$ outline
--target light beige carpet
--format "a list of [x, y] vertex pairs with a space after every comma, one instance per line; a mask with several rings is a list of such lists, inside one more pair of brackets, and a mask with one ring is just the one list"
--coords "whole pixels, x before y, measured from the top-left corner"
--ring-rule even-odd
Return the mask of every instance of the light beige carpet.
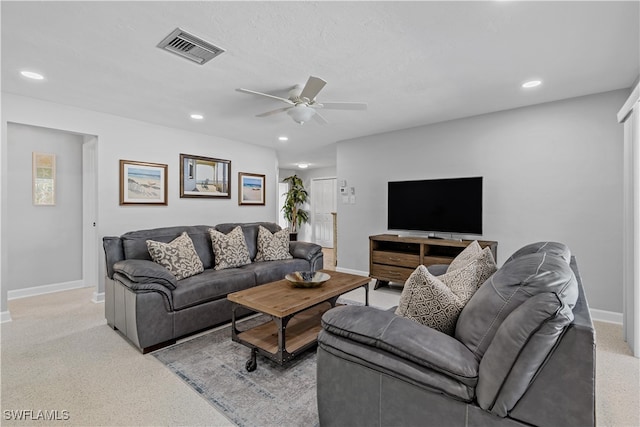
[[[106, 325], [103, 313], [104, 305], [91, 303], [93, 289], [87, 288], [10, 301], [9, 308], [13, 321], [1, 325], [1, 402], [0, 425], [73, 425], [78, 426], [119, 425], [190, 425], [225, 426], [234, 425], [151, 355], [142, 355]], [[640, 426], [639, 360], [632, 357], [622, 338], [620, 325], [597, 322], [597, 387], [596, 394], [598, 426]], [[34, 416], [41, 410], [62, 418], [67, 412], [69, 420], [51, 421], [44, 420], [18, 421], [6, 416], [30, 410]]]

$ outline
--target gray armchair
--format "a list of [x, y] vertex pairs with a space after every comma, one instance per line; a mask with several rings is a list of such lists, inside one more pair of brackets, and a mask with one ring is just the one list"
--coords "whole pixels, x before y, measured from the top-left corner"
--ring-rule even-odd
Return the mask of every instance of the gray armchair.
[[459, 316], [454, 336], [450, 336], [397, 315], [370, 307], [348, 306], [332, 309], [323, 316], [318, 350], [317, 393], [320, 422], [321, 426], [489, 426], [500, 425], [523, 426], [595, 426], [595, 333], [575, 260], [563, 244], [544, 242], [527, 246], [516, 253], [479, 288]]

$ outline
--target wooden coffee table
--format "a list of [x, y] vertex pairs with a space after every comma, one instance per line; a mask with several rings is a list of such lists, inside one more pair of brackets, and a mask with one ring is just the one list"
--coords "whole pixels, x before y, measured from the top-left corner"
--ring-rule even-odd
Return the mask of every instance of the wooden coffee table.
[[[256, 356], [258, 352], [279, 364], [283, 365], [301, 353], [317, 344], [317, 337], [321, 327], [321, 316], [336, 304], [338, 296], [362, 286], [365, 290], [365, 305], [368, 305], [368, 285], [371, 278], [334, 271], [321, 270], [332, 277], [321, 286], [316, 288], [294, 288], [288, 280], [277, 281], [230, 294], [226, 297], [232, 302], [232, 340], [251, 348], [251, 355], [246, 364], [247, 371], [254, 371], [257, 366]], [[270, 315], [273, 320], [241, 332], [236, 327], [236, 310], [240, 307], [244, 307], [256, 312]]]

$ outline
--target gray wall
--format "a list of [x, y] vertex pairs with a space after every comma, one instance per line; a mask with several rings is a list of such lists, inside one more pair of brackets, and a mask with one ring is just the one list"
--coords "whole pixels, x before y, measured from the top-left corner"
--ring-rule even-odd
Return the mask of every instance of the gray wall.
[[[273, 149], [198, 133], [195, 124], [193, 132], [156, 125], [126, 118], [6, 93], [2, 93], [2, 136], [0, 150], [2, 210], [1, 220], [2, 236], [4, 237], [13, 226], [7, 215], [8, 169], [13, 160], [8, 154], [7, 139], [8, 123], [18, 123], [88, 135], [94, 135], [97, 139], [96, 169], [97, 173], [97, 222], [95, 247], [100, 255], [98, 293], [104, 292], [104, 253], [102, 247], [102, 237], [122, 234], [128, 231], [166, 226], [193, 224], [216, 224], [225, 222], [272, 221], [276, 220], [277, 158]], [[120, 159], [168, 164], [168, 206], [119, 206], [119, 163]], [[231, 199], [196, 199], [179, 197], [180, 153], [231, 160]], [[239, 171], [266, 175], [266, 206], [239, 206], [236, 184]], [[2, 263], [0, 267], [0, 313], [7, 311], [8, 259], [13, 250], [3, 238], [0, 252]]]
[[[11, 224], [3, 238], [8, 239], [7, 290], [23, 289], [36, 286], [69, 282], [82, 280], [82, 150], [83, 136], [42, 128], [9, 123], [7, 129], [8, 156], [12, 160], [8, 163], [7, 220]], [[56, 154], [56, 170], [57, 174], [55, 206], [34, 206], [32, 200], [32, 155], [34, 151]]]
[[591, 308], [622, 313], [621, 263], [622, 247], [622, 164], [623, 130], [616, 120], [616, 114], [628, 95], [628, 90], [615, 91], [409, 129], [340, 142], [337, 148], [337, 176], [356, 188], [357, 203], [353, 205], [338, 203], [338, 242], [340, 250], [339, 268], [368, 272], [368, 235], [387, 232], [386, 217], [387, 181], [395, 180], [472, 176], [484, 176], [484, 239], [498, 241], [498, 264], [524, 244], [544, 240], [562, 241], [569, 245], [577, 258]]

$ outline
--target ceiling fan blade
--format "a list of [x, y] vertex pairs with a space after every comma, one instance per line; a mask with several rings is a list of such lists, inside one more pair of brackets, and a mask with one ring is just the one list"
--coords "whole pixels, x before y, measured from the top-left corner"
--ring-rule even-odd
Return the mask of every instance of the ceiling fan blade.
[[368, 106], [366, 103], [352, 102], [321, 102], [322, 108], [326, 109], [349, 110], [366, 110]]
[[237, 88], [236, 91], [249, 94], [262, 96], [274, 99], [293, 105], [294, 103], [288, 99], [268, 94], [251, 90], [242, 88]]
[[300, 94], [300, 98], [306, 98], [310, 101], [312, 101], [322, 89], [326, 85], [326, 81], [314, 76], [310, 76], [301, 93]]
[[313, 116], [313, 117], [316, 121], [322, 125], [324, 125], [328, 124], [328, 121], [316, 111], [316, 112]]
[[294, 107], [284, 107], [282, 108], [281, 108], [273, 110], [263, 113], [256, 115], [256, 117], [265, 117], [284, 112]]

